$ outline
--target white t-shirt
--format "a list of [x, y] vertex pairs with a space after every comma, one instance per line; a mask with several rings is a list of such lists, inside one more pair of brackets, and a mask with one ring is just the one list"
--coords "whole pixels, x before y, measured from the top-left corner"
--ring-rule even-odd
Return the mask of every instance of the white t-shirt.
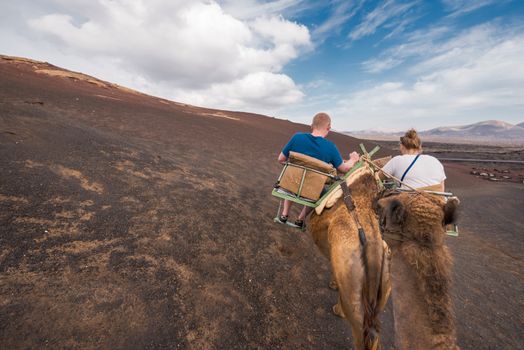
[[[418, 188], [435, 185], [442, 183], [446, 178], [443, 166], [435, 157], [428, 155], [421, 154], [406, 175], [403, 181], [406, 184], [414, 188]], [[384, 171], [400, 179], [406, 170], [415, 159], [416, 155], [401, 155], [393, 157], [383, 168]], [[401, 188], [406, 188], [406, 186], [402, 186]]]

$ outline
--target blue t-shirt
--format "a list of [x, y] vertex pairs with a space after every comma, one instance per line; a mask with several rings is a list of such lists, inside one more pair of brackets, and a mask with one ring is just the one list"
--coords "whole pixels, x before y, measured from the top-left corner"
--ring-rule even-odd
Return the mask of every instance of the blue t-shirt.
[[334, 143], [320, 136], [314, 136], [309, 133], [296, 133], [285, 146], [281, 152], [288, 158], [289, 156], [289, 152], [292, 151], [304, 154], [334, 165], [336, 169], [342, 164], [343, 160], [341, 155]]

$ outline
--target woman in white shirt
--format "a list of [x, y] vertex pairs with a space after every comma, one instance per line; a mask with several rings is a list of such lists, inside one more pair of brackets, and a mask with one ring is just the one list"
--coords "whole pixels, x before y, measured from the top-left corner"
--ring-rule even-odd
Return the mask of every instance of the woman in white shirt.
[[[426, 188], [437, 191], [444, 191], [444, 181], [446, 177], [443, 166], [435, 157], [421, 154], [422, 150], [421, 142], [415, 129], [411, 129], [406, 132], [404, 136], [400, 137], [400, 149], [401, 155], [393, 157], [383, 168], [383, 170], [399, 179], [404, 183], [414, 188]], [[407, 188], [403, 184], [400, 188]]]

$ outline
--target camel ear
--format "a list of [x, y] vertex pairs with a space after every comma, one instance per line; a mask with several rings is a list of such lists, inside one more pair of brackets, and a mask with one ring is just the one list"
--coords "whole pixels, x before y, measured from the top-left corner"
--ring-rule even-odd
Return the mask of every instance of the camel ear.
[[460, 202], [457, 197], [450, 197], [447, 201], [443, 208], [444, 212], [444, 225], [453, 224], [451, 223], [456, 223], [458, 216], [458, 212], [459, 212], [458, 208]]
[[404, 223], [406, 215], [406, 211], [404, 206], [401, 201], [397, 200], [398, 199], [393, 199], [389, 204], [387, 209], [388, 213], [388, 217], [391, 222], [398, 225], [402, 225]]

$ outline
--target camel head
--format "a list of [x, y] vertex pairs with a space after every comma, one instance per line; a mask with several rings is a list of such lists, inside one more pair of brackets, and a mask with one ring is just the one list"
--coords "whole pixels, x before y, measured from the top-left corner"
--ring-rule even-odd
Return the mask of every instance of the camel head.
[[[399, 194], [383, 197], [377, 201], [375, 207], [379, 215], [381, 230], [386, 241], [390, 245], [394, 258], [393, 264], [397, 264], [397, 272], [402, 270], [402, 266], [409, 268], [415, 277], [411, 284], [409, 280], [409, 274], [402, 275], [404, 279], [397, 279], [396, 294], [398, 299], [393, 301], [397, 313], [405, 315], [397, 321], [401, 323], [408, 315], [411, 320], [420, 324], [427, 324], [431, 332], [426, 332], [424, 327], [418, 328], [416, 335], [410, 338], [414, 331], [405, 332], [399, 336], [414, 342], [413, 344], [426, 344], [411, 348], [458, 349], [456, 342], [455, 322], [451, 295], [452, 259], [450, 252], [444, 242], [445, 232], [445, 225], [454, 223], [457, 218], [459, 201], [455, 198], [451, 198], [446, 201], [441, 197], [424, 193], [403, 192]], [[413, 293], [419, 293], [421, 300], [419, 311], [414, 311], [414, 300], [418, 300]], [[411, 291], [403, 286], [415, 286]], [[409, 329], [414, 325], [408, 325], [405, 329]]]
[[411, 193], [407, 192], [380, 198], [375, 205], [375, 210], [379, 216], [381, 229], [388, 243], [392, 240], [412, 240], [424, 245], [442, 244], [445, 231], [445, 225], [455, 223], [457, 219], [459, 202], [456, 197], [451, 197], [446, 202], [443, 198], [432, 195], [417, 193]]

